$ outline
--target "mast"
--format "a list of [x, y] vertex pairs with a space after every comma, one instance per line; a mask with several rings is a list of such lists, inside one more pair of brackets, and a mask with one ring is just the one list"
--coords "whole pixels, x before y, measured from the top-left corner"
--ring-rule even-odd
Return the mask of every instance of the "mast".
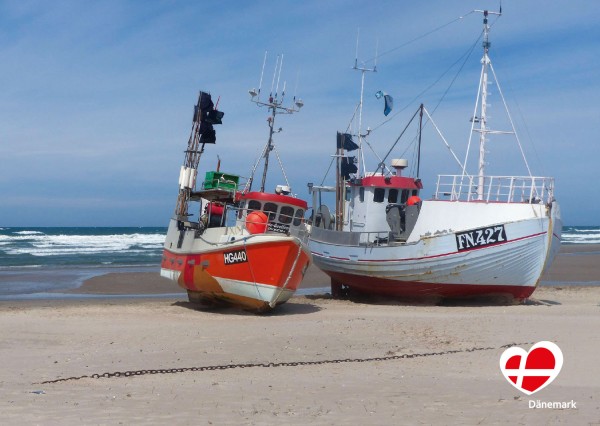
[[[378, 46], [376, 48], [375, 62], [372, 68], [358, 65], [359, 32], [357, 35], [355, 60], [353, 69], [361, 72], [361, 81], [360, 98], [358, 108], [358, 131], [356, 136], [358, 136], [357, 177], [361, 177], [361, 163], [364, 175], [365, 171], [364, 158], [362, 151], [362, 144], [364, 135], [362, 133], [362, 115], [364, 95], [364, 88], [365, 76], [367, 72], [377, 72], [377, 67], [376, 65]], [[345, 202], [346, 180], [342, 175], [342, 162], [345, 155], [344, 142], [336, 151], [337, 160], [336, 165], [336, 230], [342, 231], [345, 213]]]
[[218, 124], [222, 124], [223, 112], [217, 110], [209, 93], [200, 91], [196, 105], [194, 107], [194, 112], [192, 126], [184, 161], [180, 171], [179, 182], [180, 189], [175, 210], [175, 215], [182, 220], [186, 220], [188, 216], [188, 206], [192, 191], [195, 189], [199, 163], [204, 150], [205, 144], [216, 144], [216, 134], [212, 125]]
[[489, 51], [491, 44], [489, 41], [489, 34], [490, 28], [488, 24], [488, 15], [491, 14], [501, 16], [501, 12], [490, 12], [487, 10], [475, 10], [475, 12], [479, 12], [483, 14], [483, 41], [482, 45], [483, 49], [483, 56], [481, 60], [482, 68], [480, 84], [481, 100], [481, 106], [480, 113], [478, 118], [479, 126], [477, 130], [480, 134], [479, 152], [478, 173], [477, 197], [480, 201], [484, 199], [485, 174], [485, 163], [487, 135], [492, 132], [487, 127], [487, 99], [488, 93], [487, 89], [488, 83], [488, 74], [491, 64], [489, 56]]
[[376, 62], [372, 68], [362, 67], [358, 67], [358, 35], [357, 38], [357, 51], [354, 65], [353, 69], [361, 72], [361, 85], [359, 107], [359, 117], [358, 134], [357, 134], [359, 141], [358, 163], [359, 171], [358, 175], [360, 176], [360, 171], [361, 161], [363, 164], [363, 175], [365, 170], [364, 163], [364, 157], [362, 154], [362, 146], [363, 136], [367, 136], [362, 134], [362, 116], [364, 93], [364, 88], [365, 74], [368, 72], [377, 72]]
[[[278, 93], [283, 61], [283, 55], [278, 55], [277, 58], [271, 86], [271, 92], [267, 101], [260, 101], [260, 86], [257, 92], [255, 88], [248, 91], [251, 96], [251, 101], [260, 107], [267, 107], [270, 112], [270, 115], [267, 120], [269, 128], [269, 137], [266, 145], [261, 157], [264, 158], [264, 164], [261, 182], [260, 192], [264, 192], [269, 165], [269, 160], [270, 152], [275, 149], [273, 141], [273, 134], [281, 132], [282, 128], [275, 130], [275, 119], [278, 114], [292, 114], [300, 111], [304, 104], [302, 100], [294, 95], [291, 107], [283, 106], [285, 95], [286, 82], [283, 83], [283, 88], [281, 94]], [[249, 182], [248, 188], [251, 190], [254, 177], [254, 173], [260, 159], [259, 159], [252, 172]], [[266, 51], [263, 63], [263, 73], [267, 57]], [[263, 76], [261, 72], [261, 85]], [[275, 92], [273, 94], [273, 88], [275, 88]]]
[[275, 106], [270, 107], [272, 114], [268, 119], [269, 131], [269, 137], [268, 141], [267, 146], [264, 153], [264, 166], [262, 178], [261, 183], [260, 192], [264, 192], [266, 181], [267, 174], [269, 163], [269, 155], [273, 148], [273, 144], [274, 124], [277, 111]]

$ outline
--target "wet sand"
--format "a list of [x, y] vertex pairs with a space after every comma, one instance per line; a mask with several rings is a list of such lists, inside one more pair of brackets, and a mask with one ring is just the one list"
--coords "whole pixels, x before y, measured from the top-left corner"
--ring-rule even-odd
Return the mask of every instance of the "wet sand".
[[[600, 424], [600, 365], [597, 361], [600, 345], [600, 286], [563, 285], [538, 287], [531, 302], [516, 306], [487, 306], [474, 303], [455, 306], [425, 306], [390, 303], [373, 304], [329, 299], [325, 296], [294, 297], [272, 315], [259, 316], [235, 310], [200, 311], [187, 304], [185, 294], [163, 299], [101, 299], [0, 302], [0, 358], [3, 364], [0, 380], [2, 425], [35, 424], [326, 424], [330, 425], [381, 424]], [[518, 343], [526, 350], [541, 340], [553, 341], [562, 349], [565, 364], [554, 383], [529, 397], [511, 386], [498, 370], [504, 344]], [[87, 281], [78, 291], [92, 294], [147, 293], [175, 293], [179, 289], [170, 282], [147, 274], [112, 274]], [[544, 280], [555, 281], [567, 275], [575, 283], [599, 281], [600, 247], [588, 248], [582, 255], [579, 248], [562, 252]], [[89, 378], [41, 384], [47, 380], [126, 371], [147, 372], [138, 376]], [[531, 402], [576, 402], [576, 409], [529, 408]], [[311, 271], [305, 285], [327, 286], [319, 272]], [[292, 363], [284, 366], [235, 368], [236, 364]], [[223, 369], [189, 370], [209, 366], [228, 366]]]
[[[94, 294], [98, 295], [105, 294], [109, 295], [148, 294], [154, 295], [161, 294], [169, 294], [180, 293], [187, 297], [185, 290], [184, 290], [171, 280], [161, 277], [158, 272], [151, 272], [111, 273], [91, 278], [85, 281], [81, 287], [60, 292], [70, 294]], [[312, 265], [307, 271], [302, 284], [302, 288], [321, 288], [329, 286], [329, 278], [317, 268]]]

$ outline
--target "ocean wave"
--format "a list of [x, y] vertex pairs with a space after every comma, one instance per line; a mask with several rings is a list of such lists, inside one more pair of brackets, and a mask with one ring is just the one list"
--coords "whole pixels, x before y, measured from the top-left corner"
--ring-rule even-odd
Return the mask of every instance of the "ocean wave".
[[18, 231], [13, 234], [20, 235], [27, 235], [25, 236], [32, 235], [45, 235], [43, 232], [39, 231]]
[[[4, 251], [8, 254], [17, 255], [29, 254], [35, 256], [44, 256], [101, 253], [112, 253], [126, 251], [130, 253], [143, 253], [162, 249], [165, 236], [161, 234], [138, 234], [86, 235], [49, 235], [43, 234], [28, 234], [26, 245], [23, 236], [0, 236], [0, 242], [3, 246]], [[7, 247], [6, 242], [12, 242], [21, 244], [14, 244]]]
[[34, 269], [43, 267], [43, 265], [11, 265], [7, 266], [0, 266], [0, 270], [4, 270], [19, 269]]
[[39, 267], [48, 268], [59, 267], [76, 268], [94, 265], [102, 265], [107, 268], [125, 264], [130, 265], [159, 264], [165, 238], [166, 228], [158, 227], [149, 227], [109, 228], [105, 227], [59, 228], [34, 228], [5, 228], [0, 234], [0, 270], [7, 268]]
[[596, 233], [590, 234], [591, 233], [583, 234], [577, 234], [563, 233], [561, 238], [563, 243], [574, 244], [600, 244], [600, 233]]
[[583, 233], [600, 234], [600, 229], [572, 229], [567, 232]]
[[5, 250], [5, 253], [9, 255], [29, 255], [38, 257], [57, 256], [97, 255], [107, 255], [111, 254], [128, 255], [151, 255], [155, 252], [159, 254], [161, 247], [154, 250], [149, 249], [145, 250], [133, 250], [126, 248], [119, 249], [113, 248], [100, 248], [82, 247], [64, 248], [50, 247], [48, 248], [35, 249], [29, 248]]

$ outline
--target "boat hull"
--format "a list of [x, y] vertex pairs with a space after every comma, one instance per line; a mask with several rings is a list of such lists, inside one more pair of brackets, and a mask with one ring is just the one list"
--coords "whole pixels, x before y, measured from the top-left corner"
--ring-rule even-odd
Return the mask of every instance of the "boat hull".
[[214, 304], [227, 304], [258, 311], [267, 311], [288, 300], [294, 293], [300, 284], [311, 260], [307, 247], [297, 237], [271, 234], [251, 235], [235, 234], [240, 231], [235, 228], [221, 228], [209, 229], [207, 233], [200, 238], [190, 231], [186, 242], [186, 236], [180, 241], [178, 227], [170, 226], [167, 236], [161, 267], [161, 275], [177, 282], [179, 286], [187, 290], [190, 301], [209, 305]]
[[[503, 296], [519, 300], [529, 297], [534, 291], [540, 280], [544, 270], [548, 268], [560, 244], [560, 233], [562, 225], [558, 206], [521, 206], [505, 205], [488, 206], [468, 203], [425, 202], [415, 229], [417, 233], [402, 244], [386, 244], [366, 243], [354, 245], [336, 244], [334, 231], [313, 231], [309, 242], [315, 264], [331, 277], [334, 295], [343, 286], [361, 293], [412, 298], [434, 297], [445, 298], [456, 298], [488, 296]], [[498, 234], [489, 239], [488, 243], [468, 247], [465, 235], [476, 235], [476, 230], [498, 229]], [[511, 222], [499, 222], [495, 220], [495, 210], [506, 213], [510, 209]], [[459, 224], [461, 220], [471, 225]]]

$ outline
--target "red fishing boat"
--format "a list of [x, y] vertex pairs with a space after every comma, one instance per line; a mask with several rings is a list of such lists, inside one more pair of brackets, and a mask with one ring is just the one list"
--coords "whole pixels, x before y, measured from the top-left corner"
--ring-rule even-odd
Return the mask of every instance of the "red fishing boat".
[[[307, 246], [307, 234], [304, 218], [308, 203], [292, 195], [289, 185], [279, 185], [273, 193], [265, 191], [265, 183], [269, 153], [274, 150], [273, 138], [275, 117], [279, 113], [291, 113], [299, 109], [282, 107], [283, 93], [280, 100], [272, 94], [267, 102], [261, 102], [255, 93], [252, 100], [260, 106], [268, 107], [270, 112], [268, 123], [270, 129], [269, 138], [261, 157], [266, 162], [260, 191], [252, 191], [253, 173], [242, 189], [240, 175], [223, 173], [219, 170], [206, 172], [204, 181], [196, 186], [198, 165], [206, 144], [216, 143], [213, 124], [221, 124], [223, 113], [215, 109], [210, 94], [201, 91], [194, 113], [193, 126], [180, 175], [179, 192], [175, 213], [170, 221], [165, 242], [160, 274], [175, 281], [187, 291], [190, 302], [206, 305], [225, 304], [262, 312], [267, 311], [288, 300], [299, 286], [311, 261], [311, 256]], [[299, 108], [302, 101], [295, 101], [294, 105]]]

